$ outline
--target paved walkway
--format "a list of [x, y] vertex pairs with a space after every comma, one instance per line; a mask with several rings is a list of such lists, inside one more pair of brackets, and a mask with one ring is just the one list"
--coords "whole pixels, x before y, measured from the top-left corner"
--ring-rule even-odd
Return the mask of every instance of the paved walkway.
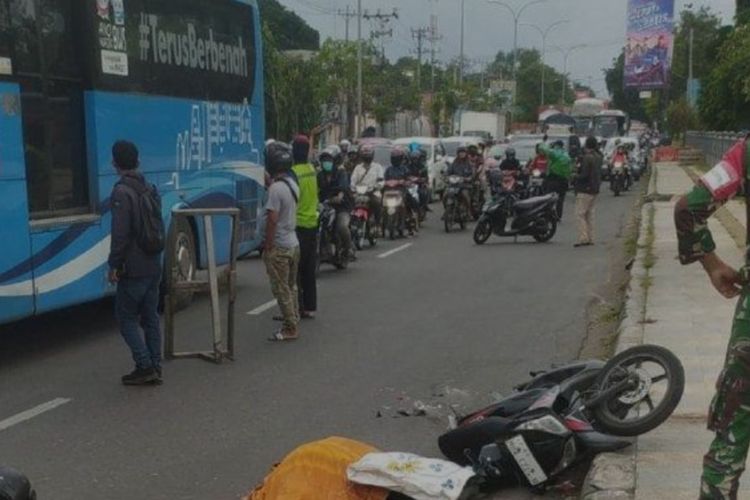
[[[721, 368], [729, 335], [735, 300], [725, 300], [713, 289], [700, 265], [681, 266], [677, 258], [677, 244], [673, 220], [674, 200], [646, 205], [645, 214], [653, 209], [653, 266], [648, 270], [650, 286], [646, 293], [645, 321], [643, 327], [643, 342], [662, 345], [670, 349], [681, 359], [686, 371], [686, 385], [683, 399], [671, 419], [656, 430], [640, 438], [637, 447], [636, 498], [644, 500], [669, 499], [696, 499], [703, 456], [712, 437], [705, 427], [707, 409], [714, 392], [714, 385]], [[655, 192], [661, 195], [679, 195], [690, 189], [693, 183], [685, 171], [674, 163], [663, 163], [656, 166]], [[742, 260], [742, 252], [722, 224], [714, 218], [710, 224], [721, 257], [730, 264], [739, 266]], [[734, 201], [729, 211], [743, 221], [744, 206]], [[739, 497], [750, 497], [750, 488], [743, 488]]]

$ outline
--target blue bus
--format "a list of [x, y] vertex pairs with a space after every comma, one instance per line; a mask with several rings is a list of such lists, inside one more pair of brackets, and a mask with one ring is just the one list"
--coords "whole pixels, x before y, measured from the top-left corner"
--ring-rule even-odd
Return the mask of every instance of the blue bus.
[[[142, 170], [161, 192], [169, 239], [165, 254], [172, 265], [166, 270], [180, 280], [191, 280], [196, 270], [206, 266], [200, 221], [193, 221], [179, 228], [170, 219], [172, 207], [237, 207], [241, 208], [240, 251], [246, 254], [259, 246], [264, 184], [262, 157], [264, 130], [263, 71], [260, 18], [256, 0], [0, 0], [0, 243], [0, 324], [103, 297], [115, 292], [106, 279], [111, 224], [109, 194], [118, 177], [111, 164], [111, 146], [118, 138], [133, 141], [140, 149]], [[229, 220], [217, 225], [217, 256], [223, 261], [228, 259]]]

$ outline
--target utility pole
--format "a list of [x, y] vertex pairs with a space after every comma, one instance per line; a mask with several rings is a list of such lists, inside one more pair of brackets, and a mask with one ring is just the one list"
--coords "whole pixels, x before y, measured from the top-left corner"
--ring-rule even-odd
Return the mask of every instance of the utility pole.
[[355, 130], [355, 135], [360, 134], [362, 130], [363, 110], [362, 79], [363, 64], [362, 63], [362, 0], [358, 0], [357, 20], [358, 28], [358, 33], [357, 56], [358, 61], [357, 84], [357, 130]]
[[371, 29], [371, 39], [379, 38], [381, 41], [381, 56], [384, 61], [385, 59], [385, 50], [384, 37], [388, 36], [392, 36], [393, 32], [392, 29], [385, 30], [388, 24], [392, 19], [398, 19], [398, 11], [394, 8], [392, 13], [388, 14], [381, 13], [380, 9], [377, 10], [375, 14], [371, 14], [366, 11], [363, 15], [363, 18], [369, 21], [375, 21], [378, 25], [378, 29], [374, 30]]
[[350, 32], [349, 28], [351, 19], [352, 19], [358, 15], [352, 10], [348, 4], [345, 10], [339, 9], [335, 15], [340, 16], [345, 19], [345, 38], [346, 42], [350, 42]]
[[464, 46], [465, 12], [465, 0], [461, 0], [460, 32], [460, 47], [459, 70], [459, 84], [463, 84], [464, 68]]
[[422, 64], [423, 42], [427, 37], [429, 33], [430, 29], [428, 28], [420, 28], [416, 29], [411, 29], [413, 39], [417, 40], [417, 60], [418, 62], [416, 76], [417, 90], [421, 92], [421, 74]]
[[430, 43], [430, 56], [431, 78], [431, 91], [435, 91], [435, 70], [436, 62], [437, 42], [443, 37], [438, 35], [438, 18], [434, 13], [431, 17], [430, 30], [428, 40]]

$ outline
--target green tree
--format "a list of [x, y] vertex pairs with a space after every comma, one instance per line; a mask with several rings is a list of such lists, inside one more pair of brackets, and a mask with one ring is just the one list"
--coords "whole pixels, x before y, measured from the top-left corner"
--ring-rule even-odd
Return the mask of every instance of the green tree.
[[287, 9], [276, 0], [259, 0], [258, 4], [263, 24], [269, 27], [277, 46], [278, 50], [318, 50], [320, 46], [320, 34], [294, 12]]
[[698, 124], [698, 120], [696, 112], [689, 104], [684, 96], [670, 103], [666, 111], [667, 117], [667, 126], [674, 138], [681, 138], [684, 147], [685, 142], [685, 134], [687, 130], [696, 128]]
[[736, 19], [737, 25], [742, 25], [747, 24], [750, 20], [750, 0], [736, 0]]
[[693, 29], [693, 68], [694, 78], [703, 79], [709, 75], [715, 64], [715, 57], [717, 45], [721, 38], [721, 19], [709, 7], [703, 6], [696, 12], [688, 10], [682, 11], [680, 21], [675, 31], [674, 46], [670, 87], [670, 100], [676, 100], [686, 95], [689, 72], [689, 48], [690, 30]]
[[718, 52], [716, 65], [704, 83], [699, 105], [701, 119], [705, 127], [716, 130], [734, 130], [747, 127], [750, 123], [750, 25], [744, 25], [737, 28], [722, 45]]

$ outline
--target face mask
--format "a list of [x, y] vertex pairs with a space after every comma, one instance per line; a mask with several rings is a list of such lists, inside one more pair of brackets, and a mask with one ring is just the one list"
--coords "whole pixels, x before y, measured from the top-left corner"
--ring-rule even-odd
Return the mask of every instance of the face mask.
[[323, 170], [327, 172], [331, 172], [333, 169], [333, 162], [328, 161], [324, 161], [323, 163], [322, 161], [322, 166]]

